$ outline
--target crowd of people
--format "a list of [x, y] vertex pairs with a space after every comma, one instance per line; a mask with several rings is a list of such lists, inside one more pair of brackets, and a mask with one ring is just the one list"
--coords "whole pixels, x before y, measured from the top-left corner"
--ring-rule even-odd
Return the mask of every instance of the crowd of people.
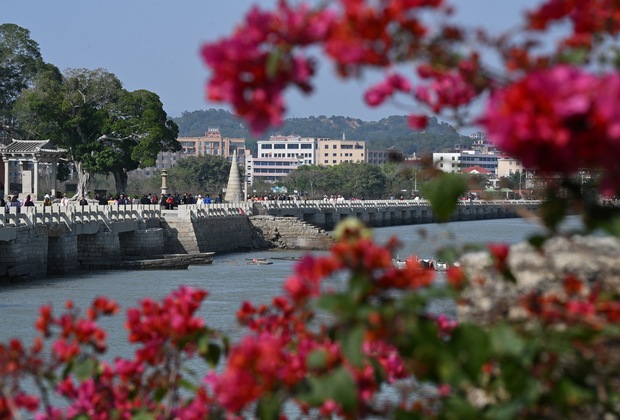
[[[79, 206], [85, 206], [90, 204], [109, 205], [148, 204], [159, 204], [163, 207], [170, 209], [176, 208], [179, 204], [200, 204], [223, 203], [223, 197], [221, 193], [213, 198], [208, 193], [204, 197], [200, 194], [186, 193], [165, 194], [159, 197], [157, 194], [127, 195], [123, 194], [107, 195], [97, 193], [91, 198], [83, 195], [78, 198], [69, 198], [66, 193], [58, 193], [54, 195], [45, 194], [42, 204], [49, 207], [53, 204], [58, 204], [62, 206], [68, 206], [70, 201], [75, 200]], [[10, 207], [16, 207], [18, 212], [21, 207], [26, 206], [34, 206], [35, 203], [29, 193], [24, 200], [20, 199], [19, 194], [12, 195], [6, 199], [0, 193], [0, 208], [4, 208], [8, 214]]]

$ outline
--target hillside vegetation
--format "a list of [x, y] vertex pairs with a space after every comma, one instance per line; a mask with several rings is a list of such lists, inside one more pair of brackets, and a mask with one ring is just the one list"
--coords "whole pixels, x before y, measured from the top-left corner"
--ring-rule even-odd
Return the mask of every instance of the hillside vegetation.
[[468, 136], [461, 135], [449, 124], [438, 120], [434, 117], [429, 118], [429, 123], [426, 129], [422, 131], [414, 131], [407, 125], [407, 116], [392, 116], [376, 121], [365, 121], [358, 119], [340, 116], [327, 117], [323, 115], [317, 117], [295, 118], [286, 119], [284, 125], [279, 129], [270, 131], [260, 139], [253, 137], [244, 123], [229, 112], [221, 109], [209, 109], [189, 112], [184, 112], [181, 117], [173, 119], [179, 125], [179, 136], [201, 136], [210, 128], [218, 128], [224, 137], [237, 137], [246, 138], [249, 149], [256, 152], [256, 140], [266, 139], [271, 135], [298, 135], [304, 137], [320, 137], [338, 139], [344, 136], [348, 139], [366, 141], [369, 148], [376, 149], [386, 149], [390, 147], [401, 149], [407, 155], [444, 151], [459, 145], [463, 148], [471, 145], [472, 141]]

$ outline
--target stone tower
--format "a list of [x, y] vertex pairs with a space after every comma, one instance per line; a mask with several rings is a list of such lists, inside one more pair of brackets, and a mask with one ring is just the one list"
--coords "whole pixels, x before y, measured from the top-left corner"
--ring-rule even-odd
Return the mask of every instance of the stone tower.
[[239, 202], [243, 201], [243, 194], [241, 186], [241, 181], [238, 168], [237, 161], [237, 153], [236, 148], [233, 152], [232, 161], [225, 197], [225, 201], [230, 202]]

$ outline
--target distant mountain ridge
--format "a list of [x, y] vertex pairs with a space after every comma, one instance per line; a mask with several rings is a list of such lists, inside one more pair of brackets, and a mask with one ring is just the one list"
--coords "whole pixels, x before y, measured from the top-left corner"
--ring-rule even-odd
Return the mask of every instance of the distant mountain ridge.
[[202, 136], [210, 128], [218, 128], [224, 137], [239, 137], [248, 139], [250, 150], [257, 140], [266, 139], [271, 135], [298, 135], [304, 137], [320, 137], [338, 139], [344, 137], [351, 140], [362, 140], [367, 142], [367, 146], [372, 149], [386, 149], [392, 147], [400, 149], [407, 155], [435, 152], [451, 149], [457, 145], [465, 148], [474, 142], [468, 136], [460, 135], [450, 124], [440, 121], [435, 117], [430, 117], [428, 127], [422, 131], [414, 131], [407, 125], [407, 116], [393, 116], [370, 122], [343, 116], [324, 116], [286, 119], [282, 127], [270, 131], [258, 139], [252, 136], [244, 122], [228, 111], [220, 109], [209, 109], [182, 113], [182, 117], [174, 118], [179, 127], [179, 135], [186, 137]]

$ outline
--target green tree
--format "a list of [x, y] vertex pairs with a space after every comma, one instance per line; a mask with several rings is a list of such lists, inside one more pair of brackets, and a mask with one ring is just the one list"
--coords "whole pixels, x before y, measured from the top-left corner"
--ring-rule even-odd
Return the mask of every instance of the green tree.
[[227, 159], [220, 156], [210, 155], [203, 155], [201, 156], [184, 158], [178, 161], [177, 165], [168, 170], [168, 183], [171, 190], [175, 192], [190, 191], [206, 192], [214, 194], [218, 193], [227, 186], [228, 178], [230, 172], [231, 162]]
[[117, 116], [109, 120], [110, 126], [104, 131], [112, 133], [99, 138], [104, 146], [102, 152], [97, 154], [95, 159], [97, 172], [112, 173], [115, 179], [117, 191], [125, 193], [127, 189], [127, 173], [140, 167], [154, 166], [157, 155], [160, 151], [178, 151], [181, 147], [177, 140], [178, 128], [174, 122], [168, 119], [158, 95], [146, 90], [139, 90], [131, 92], [123, 90], [116, 105]]
[[14, 114], [13, 108], [16, 101], [23, 90], [31, 86], [36, 76], [47, 67], [43, 61], [40, 53], [38, 44], [30, 38], [30, 31], [15, 24], [6, 23], [0, 25], [0, 132], [7, 136], [18, 134], [17, 123]]
[[49, 71], [38, 77], [32, 87], [23, 91], [18, 100], [15, 108], [22, 128], [32, 136], [50, 138], [58, 145], [66, 149], [78, 176], [78, 197], [88, 191], [92, 173], [113, 173], [118, 193], [127, 193], [127, 172], [142, 166], [152, 165], [159, 151], [180, 150], [180, 145], [177, 140], [178, 128], [175, 123], [168, 119], [158, 96], [154, 93], [142, 90], [131, 92], [126, 91], [117, 76], [105, 70], [72, 69], [67, 71], [61, 76]]
[[354, 163], [346, 162], [341, 164], [329, 167], [328, 171], [330, 175], [328, 179], [330, 180], [333, 193], [342, 195], [347, 198], [354, 197], [370, 199], [385, 198], [386, 194], [386, 177], [379, 167], [375, 165], [364, 163]]
[[328, 192], [326, 182], [328, 176], [327, 167], [315, 165], [302, 165], [287, 175], [282, 182], [287, 188], [290, 191], [298, 190], [301, 193], [307, 193], [310, 199], [317, 198]]

